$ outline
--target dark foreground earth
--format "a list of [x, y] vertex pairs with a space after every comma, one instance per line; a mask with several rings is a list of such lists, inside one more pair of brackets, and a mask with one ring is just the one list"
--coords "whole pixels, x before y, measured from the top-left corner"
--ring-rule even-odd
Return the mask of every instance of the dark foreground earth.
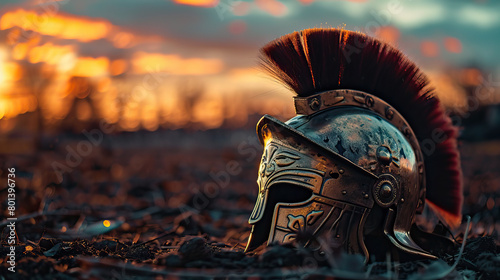
[[[500, 279], [500, 249], [499, 245], [500, 219], [500, 142], [462, 142], [461, 147], [465, 184], [464, 214], [471, 217], [471, 228], [463, 253], [458, 246], [456, 252], [441, 256], [441, 260], [402, 263], [392, 262], [373, 262], [365, 266], [360, 256], [346, 255], [333, 249], [320, 253], [292, 245], [260, 248], [255, 252], [247, 254], [243, 252], [250, 229], [247, 223], [257, 192], [255, 181], [261, 149], [252, 131], [213, 130], [205, 132], [162, 131], [153, 133], [144, 132], [107, 136], [63, 135], [43, 137], [33, 153], [6, 155], [0, 157], [1, 240], [0, 279], [212, 279], [260, 279]], [[11, 216], [8, 210], [8, 175], [15, 172], [15, 214]], [[8, 270], [11, 251], [11, 240], [15, 241], [15, 273]], [[452, 233], [459, 244], [464, 240], [465, 223]], [[9, 239], [11, 228], [7, 217], [16, 217], [16, 238]], [[423, 227], [429, 226], [423, 219]]]

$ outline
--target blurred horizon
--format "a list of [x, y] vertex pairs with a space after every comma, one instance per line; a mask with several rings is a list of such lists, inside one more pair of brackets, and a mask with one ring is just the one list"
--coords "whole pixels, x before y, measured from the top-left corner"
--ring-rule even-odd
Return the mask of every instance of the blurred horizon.
[[193, 130], [248, 127], [254, 126], [255, 116], [269, 114], [284, 119], [293, 116], [292, 93], [260, 71], [258, 64], [259, 48], [273, 39], [296, 30], [314, 27], [336, 27], [362, 31], [398, 47], [422, 68], [430, 78], [445, 106], [452, 111], [465, 111], [470, 105], [467, 100], [479, 87], [493, 92], [484, 104], [500, 103], [499, 57], [495, 54], [500, 43], [500, 3], [492, 1], [388, 1], [267, 0], [237, 1], [213, 0], [85, 1], [64, 0], [14, 1], [8, 0], [0, 8], [0, 132], [9, 133], [18, 129], [51, 131], [66, 130], [78, 132], [103, 120], [110, 124], [117, 124], [120, 131], [127, 131], [187, 128]]

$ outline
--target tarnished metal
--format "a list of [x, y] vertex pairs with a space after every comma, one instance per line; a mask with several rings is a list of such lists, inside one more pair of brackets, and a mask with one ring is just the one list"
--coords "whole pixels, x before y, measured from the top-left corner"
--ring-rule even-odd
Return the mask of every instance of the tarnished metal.
[[[376, 230], [383, 232], [395, 247], [409, 253], [427, 257], [434, 257], [418, 246], [412, 239], [409, 232], [413, 223], [417, 208], [421, 209], [425, 196], [423, 159], [418, 142], [409, 125], [397, 111], [379, 98], [363, 92], [350, 90], [334, 90], [303, 98], [295, 98], [296, 111], [299, 115], [283, 123], [267, 115], [262, 118], [257, 126], [257, 132], [264, 149], [258, 177], [259, 195], [249, 222], [253, 227], [247, 246], [247, 251], [265, 242], [289, 242], [301, 236], [311, 236], [305, 245], [312, 245], [314, 237], [329, 233], [337, 243], [351, 253], [363, 253], [368, 259], [368, 251], [364, 242], [364, 237]], [[385, 219], [370, 214], [377, 207], [377, 213], [385, 213]]]

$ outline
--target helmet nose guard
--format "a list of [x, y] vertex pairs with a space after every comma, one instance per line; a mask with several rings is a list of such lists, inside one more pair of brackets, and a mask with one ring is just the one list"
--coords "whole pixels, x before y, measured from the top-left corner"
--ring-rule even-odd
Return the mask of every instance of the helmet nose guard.
[[[363, 92], [351, 90], [334, 90], [303, 98], [294, 98], [298, 115], [285, 123], [266, 115], [257, 124], [257, 135], [265, 148], [258, 177], [259, 193], [254, 210], [249, 220], [252, 230], [246, 250], [252, 250], [263, 242], [288, 242], [294, 239], [299, 231], [306, 231], [316, 237], [328, 231], [348, 252], [364, 254], [368, 259], [368, 252], [364, 243], [365, 222], [373, 207], [381, 208], [386, 212], [385, 220], [379, 222], [387, 239], [397, 248], [414, 255], [435, 258], [417, 245], [409, 235], [416, 211], [424, 206], [425, 188], [423, 161], [418, 142], [411, 129], [402, 116], [393, 108], [379, 98]], [[308, 199], [291, 203], [279, 202], [279, 195], [269, 200], [269, 191], [273, 186], [284, 183], [308, 189], [312, 194]]]

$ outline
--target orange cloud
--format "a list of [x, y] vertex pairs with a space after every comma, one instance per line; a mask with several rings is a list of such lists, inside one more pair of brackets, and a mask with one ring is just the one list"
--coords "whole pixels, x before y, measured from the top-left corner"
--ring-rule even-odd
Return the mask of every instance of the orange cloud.
[[304, 5], [308, 5], [312, 3], [313, 2], [315, 1], [313, 0], [299, 0], [299, 2], [300, 2]]
[[75, 47], [70, 45], [62, 46], [55, 45], [49, 42], [43, 45], [33, 47], [29, 52], [28, 59], [30, 63], [37, 63], [42, 62], [54, 65], [64, 62], [64, 57], [70, 55], [74, 55]]
[[115, 59], [117, 60], [113, 60], [110, 65], [110, 74], [113, 75], [119, 75], [123, 73], [127, 70], [128, 62], [124, 59]]
[[91, 19], [84, 17], [80, 17], [57, 14], [52, 15], [46, 14], [37, 14], [36, 12], [19, 9], [17, 10], [8, 12], [3, 15], [0, 20], [0, 30], [4, 30], [16, 27], [46, 35], [67, 39], [75, 39], [83, 42], [87, 42], [104, 38], [108, 35], [112, 27], [112, 26], [108, 21]]
[[22, 69], [19, 64], [18, 64], [14, 62], [4, 62], [0, 64], [0, 83], [2, 83], [6, 81], [17, 81], [21, 78], [23, 73]]
[[399, 41], [400, 34], [399, 30], [395, 27], [391, 26], [384, 26], [379, 29], [377, 33], [377, 37], [388, 43], [392, 45], [397, 45], [398, 39]]
[[113, 45], [118, 48], [128, 48], [134, 45], [134, 35], [128, 32], [118, 32], [112, 39]]
[[74, 69], [72, 73], [74, 76], [85, 77], [93, 77], [107, 75], [109, 67], [109, 59], [105, 57], [91, 58], [93, 57], [81, 57], [77, 59]]
[[276, 0], [255, 0], [255, 2], [259, 8], [260, 9], [272, 15], [277, 17], [284, 16], [288, 11], [288, 9], [286, 5]]
[[165, 72], [178, 75], [203, 75], [220, 73], [224, 69], [224, 64], [221, 60], [217, 59], [191, 58], [183, 58], [178, 55], [171, 54], [136, 52], [133, 56], [132, 61], [133, 71], [138, 74], [145, 74], [159, 72]]
[[249, 13], [250, 7], [250, 3], [241, 1], [240, 2], [236, 2], [233, 7], [233, 14], [237, 16], [243, 16]]
[[205, 7], [209, 8], [214, 7], [219, 3], [219, 0], [173, 0], [174, 3], [185, 5], [196, 6]]
[[0, 119], [5, 118], [11, 118], [16, 116], [20, 114], [23, 114], [29, 111], [31, 112], [35, 110], [37, 105], [37, 101], [35, 97], [30, 95], [11, 95], [9, 96], [0, 96]]
[[240, 20], [234, 20], [236, 21], [232, 21], [228, 26], [229, 32], [233, 34], [240, 34], [244, 33], [247, 29], [247, 25], [244, 21]]
[[462, 45], [459, 39], [452, 37], [448, 37], [444, 38], [444, 45], [447, 51], [454, 53], [460, 53], [462, 50]]
[[467, 86], [476, 86], [480, 85], [483, 80], [483, 76], [479, 70], [475, 68], [467, 68], [463, 70], [462, 70], [460, 74], [462, 83]]
[[435, 42], [431, 41], [423, 41], [421, 44], [421, 50], [423, 54], [424, 55], [428, 57], [434, 57], [438, 56], [439, 52], [439, 50], [438, 46]]
[[263, 72], [263, 71], [256, 67], [251, 67], [249, 68], [234, 68], [227, 73], [234, 78], [239, 77], [255, 77]]

